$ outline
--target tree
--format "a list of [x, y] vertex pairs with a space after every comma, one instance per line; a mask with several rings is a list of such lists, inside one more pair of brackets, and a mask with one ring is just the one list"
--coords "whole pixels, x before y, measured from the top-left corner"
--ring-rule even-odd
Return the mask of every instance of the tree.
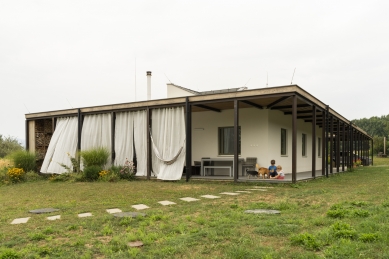
[[23, 148], [16, 138], [10, 136], [6, 137], [2, 137], [4, 136], [0, 134], [0, 158], [2, 158], [6, 156], [15, 151], [22, 150]]

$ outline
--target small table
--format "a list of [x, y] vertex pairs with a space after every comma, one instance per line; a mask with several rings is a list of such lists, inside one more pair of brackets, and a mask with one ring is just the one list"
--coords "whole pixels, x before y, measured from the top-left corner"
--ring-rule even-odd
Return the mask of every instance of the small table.
[[[201, 161], [201, 168], [200, 172], [204, 177], [205, 175], [205, 170], [208, 168], [226, 168], [226, 169], [230, 168], [229, 173], [230, 177], [234, 176], [233, 175], [234, 165], [234, 158], [224, 157], [219, 157], [217, 158], [202, 158]], [[231, 162], [232, 164], [232, 166], [224, 166], [226, 165], [220, 166], [213, 165], [211, 166], [204, 166], [204, 162], [207, 162], [205, 161], [212, 162]], [[243, 158], [239, 158], [238, 161], [240, 162], [244, 160]]]

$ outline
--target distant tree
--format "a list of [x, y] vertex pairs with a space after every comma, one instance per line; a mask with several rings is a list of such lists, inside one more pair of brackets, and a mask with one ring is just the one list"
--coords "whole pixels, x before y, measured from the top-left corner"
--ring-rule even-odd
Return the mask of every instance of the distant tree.
[[6, 137], [0, 134], [0, 158], [2, 158], [15, 151], [22, 150], [23, 148], [16, 138], [10, 136]]

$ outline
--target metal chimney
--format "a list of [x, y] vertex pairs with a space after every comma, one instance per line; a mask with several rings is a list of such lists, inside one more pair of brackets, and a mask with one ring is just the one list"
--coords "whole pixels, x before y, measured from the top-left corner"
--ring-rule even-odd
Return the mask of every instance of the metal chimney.
[[147, 71], [146, 73], [147, 77], [147, 100], [150, 100], [151, 98], [151, 71]]

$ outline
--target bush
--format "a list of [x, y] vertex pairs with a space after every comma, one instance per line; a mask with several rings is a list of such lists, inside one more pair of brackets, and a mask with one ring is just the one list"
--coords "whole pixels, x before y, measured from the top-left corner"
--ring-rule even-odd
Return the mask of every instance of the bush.
[[0, 158], [2, 158], [6, 156], [15, 151], [22, 150], [23, 148], [16, 138], [8, 136], [9, 137], [3, 137], [0, 133]]
[[290, 238], [292, 245], [298, 245], [302, 246], [308, 250], [320, 250], [320, 244], [316, 237], [308, 233], [305, 233], [301, 234], [295, 235]]
[[36, 161], [37, 157], [35, 153], [24, 150], [19, 150], [21, 151], [17, 151], [11, 154], [11, 158], [13, 161], [14, 166], [18, 168], [22, 168], [25, 172], [32, 171], [36, 171]]
[[14, 183], [19, 182], [23, 180], [24, 180], [25, 172], [22, 168], [18, 168], [12, 167], [14, 168], [9, 168], [7, 174], [7, 178], [8, 176], [9, 181]]
[[85, 168], [84, 167], [83, 175], [86, 180], [90, 181], [94, 181], [98, 179], [100, 175], [98, 174], [102, 171], [102, 167], [95, 165], [91, 165], [93, 166], [89, 166]]
[[132, 180], [136, 179], [135, 178], [135, 167], [133, 162], [126, 159], [125, 164], [121, 169], [119, 172], [119, 175], [121, 179]]
[[95, 148], [97, 149], [93, 149], [82, 151], [80, 153], [84, 167], [94, 166], [98, 166], [102, 169], [107, 163], [108, 159], [110, 156], [110, 152], [105, 148]]

